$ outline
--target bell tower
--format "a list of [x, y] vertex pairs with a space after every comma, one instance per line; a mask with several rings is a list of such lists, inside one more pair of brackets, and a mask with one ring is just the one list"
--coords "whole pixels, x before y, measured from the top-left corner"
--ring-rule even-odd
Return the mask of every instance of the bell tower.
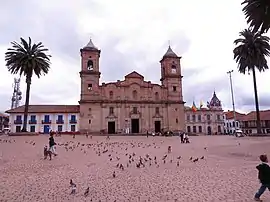
[[81, 49], [80, 48], [81, 56], [81, 69], [80, 73], [81, 81], [81, 102], [85, 101], [94, 100], [100, 95], [99, 90], [99, 81], [101, 73], [100, 74], [99, 65], [100, 51], [93, 43], [91, 39], [90, 40], [86, 46]]
[[168, 100], [174, 101], [178, 101], [183, 102], [182, 87], [182, 83], [181, 66], [180, 61], [181, 57], [177, 56], [173, 51], [169, 45], [167, 52], [164, 55], [160, 62], [161, 64], [161, 82], [163, 87], [167, 88], [167, 92], [168, 92], [167, 96]]

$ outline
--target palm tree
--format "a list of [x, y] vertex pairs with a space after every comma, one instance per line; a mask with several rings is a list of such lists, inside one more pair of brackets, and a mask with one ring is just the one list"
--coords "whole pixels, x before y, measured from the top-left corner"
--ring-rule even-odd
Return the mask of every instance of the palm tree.
[[48, 73], [50, 66], [50, 56], [45, 53], [48, 49], [43, 47], [45, 46], [40, 42], [36, 44], [32, 44], [30, 36], [28, 42], [24, 39], [20, 37], [20, 44], [15, 41], [11, 42], [13, 48], [8, 48], [6, 54], [5, 52], [5, 57], [6, 65], [11, 74], [18, 74], [21, 76], [26, 76], [26, 82], [27, 86], [26, 91], [26, 97], [25, 101], [24, 116], [22, 132], [27, 132], [27, 120], [29, 103], [31, 80], [34, 73], [39, 79], [41, 75], [44, 75]]
[[244, 13], [247, 20], [247, 22], [253, 30], [251, 31], [256, 32], [257, 32], [260, 30], [261, 33], [267, 32], [269, 30], [270, 26], [270, 1], [268, 0], [244, 0], [241, 5], [245, 5], [243, 9], [242, 10]]
[[246, 29], [240, 33], [240, 38], [235, 40], [234, 43], [237, 47], [233, 50], [234, 58], [238, 64], [238, 71], [243, 74], [252, 71], [255, 99], [256, 110], [257, 122], [257, 133], [260, 134], [261, 132], [261, 126], [259, 108], [258, 95], [257, 91], [256, 74], [256, 68], [260, 73], [268, 69], [266, 57], [270, 55], [269, 37], [261, 35], [260, 33], [253, 33], [250, 29]]

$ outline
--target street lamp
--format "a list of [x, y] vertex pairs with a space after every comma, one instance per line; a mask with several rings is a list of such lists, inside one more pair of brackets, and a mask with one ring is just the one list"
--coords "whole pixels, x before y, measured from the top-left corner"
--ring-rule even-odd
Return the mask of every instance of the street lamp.
[[236, 131], [236, 116], [235, 109], [234, 96], [233, 89], [232, 78], [232, 74], [233, 70], [231, 70], [226, 73], [229, 74], [230, 81], [231, 95], [232, 100], [233, 112], [234, 125], [235, 133]]

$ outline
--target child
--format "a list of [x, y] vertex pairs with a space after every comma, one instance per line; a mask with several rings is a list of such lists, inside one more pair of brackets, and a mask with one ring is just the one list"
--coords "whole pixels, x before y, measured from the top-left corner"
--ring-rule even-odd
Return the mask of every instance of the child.
[[75, 194], [76, 192], [76, 185], [71, 179], [70, 183], [71, 189], [72, 189], [71, 194]]
[[267, 155], [260, 155], [260, 159], [262, 163], [255, 167], [258, 169], [259, 173], [258, 172], [258, 177], [261, 183], [261, 186], [258, 191], [255, 195], [254, 200], [257, 201], [263, 201], [260, 198], [260, 197], [264, 192], [266, 189], [267, 187], [270, 192], [270, 168], [268, 164], [267, 165], [268, 161]]
[[168, 146], [168, 153], [171, 153], [172, 149], [171, 146]]

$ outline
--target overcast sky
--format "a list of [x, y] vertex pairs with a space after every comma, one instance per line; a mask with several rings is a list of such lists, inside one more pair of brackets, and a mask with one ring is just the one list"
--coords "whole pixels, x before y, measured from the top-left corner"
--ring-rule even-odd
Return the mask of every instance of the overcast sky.
[[[51, 69], [48, 75], [39, 79], [34, 78], [32, 82], [30, 104], [78, 104], [80, 92], [80, 54], [79, 49], [86, 45], [91, 37], [95, 45], [101, 49], [101, 82], [115, 81], [119, 79], [123, 79], [125, 75], [134, 70], [144, 75], [146, 80], [159, 83], [160, 75], [160, 66], [159, 61], [167, 49], [169, 39], [172, 49], [181, 57], [184, 99], [190, 106], [194, 99], [198, 106], [201, 99], [205, 103], [211, 99], [214, 89], [225, 110], [231, 109], [231, 99], [228, 70], [234, 70], [233, 78], [236, 106], [237, 110], [246, 112], [255, 109], [252, 75], [240, 75], [237, 71], [237, 66], [233, 58], [233, 42], [238, 36], [240, 31], [247, 27], [242, 10], [241, 1], [230, 0], [224, 1], [204, 0], [169, 0], [165, 1], [125, 0], [26, 0], [1, 0], [0, 12], [0, 111], [4, 111], [11, 106], [12, 85], [14, 76], [9, 74], [5, 66], [4, 55], [12, 40], [18, 41], [20, 37], [26, 38], [30, 36], [36, 42], [42, 41], [50, 50], [52, 57]], [[261, 109], [270, 108], [270, 93], [269, 86], [270, 70], [257, 75], [258, 90]], [[21, 90], [25, 96], [25, 78], [21, 83]]]

